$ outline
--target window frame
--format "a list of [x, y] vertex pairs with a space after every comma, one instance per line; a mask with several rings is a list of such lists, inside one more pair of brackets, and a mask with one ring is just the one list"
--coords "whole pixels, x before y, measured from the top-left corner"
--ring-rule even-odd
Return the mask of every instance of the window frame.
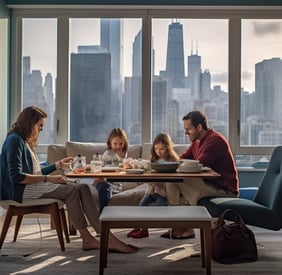
[[[229, 117], [229, 135], [228, 139], [234, 154], [242, 155], [245, 154], [262, 155], [271, 154], [274, 146], [240, 146], [240, 108], [241, 86], [241, 19], [282, 19], [282, 6], [259, 6], [229, 7], [219, 6], [215, 7], [179, 6], [172, 9], [171, 6], [148, 6], [148, 10], [143, 6], [126, 6], [126, 8], [122, 6], [85, 7], [81, 6], [75, 9], [49, 6], [46, 10], [39, 6], [28, 9], [19, 7], [12, 10], [11, 39], [11, 104], [9, 109], [11, 121], [14, 121], [21, 110], [21, 66], [22, 51], [21, 47], [22, 43], [22, 18], [57, 18], [58, 35], [57, 54], [57, 82], [56, 91], [60, 91], [56, 96], [57, 122], [57, 134], [56, 143], [63, 143], [68, 140], [69, 132], [69, 100], [68, 96], [69, 90], [69, 18], [138, 18], [142, 19], [142, 143], [151, 142], [151, 52], [152, 19], [161, 18], [225, 19], [229, 20], [228, 55]], [[37, 151], [46, 153], [47, 149], [47, 145], [40, 145]]]

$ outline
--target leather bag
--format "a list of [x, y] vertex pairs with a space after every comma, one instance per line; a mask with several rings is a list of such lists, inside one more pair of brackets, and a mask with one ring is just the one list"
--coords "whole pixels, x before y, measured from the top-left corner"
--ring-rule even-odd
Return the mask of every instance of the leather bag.
[[[215, 226], [212, 230], [212, 258], [217, 261], [221, 263], [228, 264], [232, 264], [248, 262], [255, 261], [257, 260], [257, 249], [256, 242], [254, 234], [245, 224], [243, 220], [239, 214], [235, 210], [229, 209], [225, 209], [220, 216]], [[231, 214], [235, 218], [233, 222], [227, 223], [224, 218], [227, 216], [231, 218]]]

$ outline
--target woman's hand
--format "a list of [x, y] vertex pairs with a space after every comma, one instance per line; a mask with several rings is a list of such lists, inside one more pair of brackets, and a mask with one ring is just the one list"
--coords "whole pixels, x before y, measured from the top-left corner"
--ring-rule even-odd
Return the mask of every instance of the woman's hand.
[[65, 177], [61, 175], [47, 175], [46, 177], [46, 181], [49, 182], [56, 184], [65, 184], [66, 182]]
[[55, 164], [57, 169], [61, 169], [66, 170], [64, 169], [69, 169], [70, 165], [70, 162], [72, 162], [74, 158], [72, 157], [67, 157], [62, 159], [59, 161], [55, 163], [57, 164]]

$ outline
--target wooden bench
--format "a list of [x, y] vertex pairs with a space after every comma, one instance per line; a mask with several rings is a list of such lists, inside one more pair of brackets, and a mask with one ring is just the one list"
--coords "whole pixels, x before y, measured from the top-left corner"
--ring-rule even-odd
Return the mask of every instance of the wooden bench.
[[205, 207], [197, 206], [143, 206], [145, 207], [137, 206], [108, 206], [103, 209], [103, 211], [100, 217], [100, 259], [99, 274], [104, 275], [104, 270], [107, 266], [108, 244], [108, 233], [111, 228], [131, 228], [129, 227], [137, 228], [141, 227], [150, 228], [167, 228], [167, 226], [185, 228], [200, 228], [201, 253], [202, 267], [206, 267], [206, 274], [211, 275], [211, 223], [212, 219]]

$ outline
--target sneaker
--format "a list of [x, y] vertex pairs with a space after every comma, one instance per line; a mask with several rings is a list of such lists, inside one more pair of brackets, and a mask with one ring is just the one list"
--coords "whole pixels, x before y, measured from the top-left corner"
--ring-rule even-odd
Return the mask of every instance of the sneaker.
[[127, 237], [133, 237], [133, 235], [141, 229], [138, 228], [136, 228], [134, 229], [127, 234]]
[[133, 233], [132, 237], [135, 238], [144, 238], [149, 237], [149, 233], [148, 230], [141, 230], [143, 229], [136, 231], [138, 232]]

